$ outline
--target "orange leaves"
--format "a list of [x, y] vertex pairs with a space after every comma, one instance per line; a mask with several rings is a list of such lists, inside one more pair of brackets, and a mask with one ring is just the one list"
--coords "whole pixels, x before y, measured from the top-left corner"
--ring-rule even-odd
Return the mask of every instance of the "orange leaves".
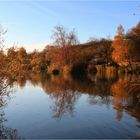
[[25, 59], [27, 54], [25, 48], [23, 48], [23, 47], [19, 49], [18, 52], [18, 58], [21, 62]]
[[57, 66], [58, 67], [59, 67], [69, 64], [74, 63], [76, 56], [76, 48], [72, 46], [67, 46], [65, 47], [60, 47], [62, 48], [56, 47], [52, 47], [48, 48], [48, 56], [51, 61], [51, 63]]
[[126, 46], [124, 37], [121, 33], [121, 35], [117, 35], [113, 41], [112, 44], [114, 50], [113, 50], [112, 54], [112, 58], [115, 62], [121, 66], [126, 65], [128, 65], [128, 55], [129, 51], [128, 53], [128, 47]]

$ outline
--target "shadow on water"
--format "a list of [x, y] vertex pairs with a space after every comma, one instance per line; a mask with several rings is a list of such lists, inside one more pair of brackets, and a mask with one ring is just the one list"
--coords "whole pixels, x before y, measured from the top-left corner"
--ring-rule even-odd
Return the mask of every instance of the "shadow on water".
[[87, 65], [85, 64], [80, 64], [78, 65], [74, 65], [73, 69], [72, 67], [71, 75], [74, 80], [78, 80], [79, 81], [83, 80], [83, 81], [87, 80]]
[[[96, 75], [92, 74], [88, 74], [83, 76], [77, 77], [75, 75], [74, 79], [71, 75], [64, 76], [60, 75], [55, 76], [53, 75], [48, 75], [44, 73], [23, 73], [13, 78], [11, 76], [7, 76], [7, 83], [12, 87], [15, 83], [21, 87], [22, 88], [26, 85], [26, 81], [30, 81], [31, 84], [35, 86], [41, 86], [47, 95], [48, 94], [53, 101], [54, 105], [52, 109], [53, 113], [53, 118], [57, 119], [61, 119], [66, 113], [70, 114], [72, 116], [74, 115], [75, 105], [77, 101], [82, 94], [88, 95], [89, 97], [89, 104], [92, 105], [103, 104], [107, 106], [111, 105], [115, 111], [116, 113], [116, 119], [120, 122], [123, 117], [123, 113], [124, 111], [128, 113], [130, 115], [136, 118], [139, 123], [140, 121], [140, 83], [140, 76], [136, 75], [128, 75], [117, 77], [119, 76], [113, 75], [106, 75], [98, 73]], [[2, 128], [1, 132], [6, 130], [3, 130], [8, 128], [3, 128]], [[138, 127], [140, 127], [139, 124]], [[14, 130], [13, 133], [15, 132]]]

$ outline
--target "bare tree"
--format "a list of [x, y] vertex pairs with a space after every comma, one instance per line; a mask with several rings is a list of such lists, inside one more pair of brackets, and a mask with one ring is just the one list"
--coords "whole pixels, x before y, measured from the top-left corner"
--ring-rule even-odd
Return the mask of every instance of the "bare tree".
[[123, 37], [124, 33], [124, 29], [122, 25], [120, 24], [117, 28], [117, 33], [116, 31], [117, 35], [122, 35]]
[[4, 44], [5, 39], [4, 41], [4, 35], [6, 34], [7, 30], [4, 29], [0, 23], [0, 50], [4, 50], [3, 49], [5, 45]]
[[60, 25], [59, 25], [55, 27], [53, 33], [52, 38], [54, 41], [54, 45], [56, 45], [58, 47], [63, 47], [75, 45], [79, 43], [75, 30], [74, 28], [72, 31], [68, 32], [64, 26]]
[[[5, 45], [4, 44], [5, 39], [4, 38], [5, 33], [6, 35], [7, 30], [4, 29], [0, 23], [0, 73], [1, 75], [4, 71], [5, 67], [5, 55], [3, 50]], [[1, 79], [0, 81], [1, 83]]]
[[[53, 33], [52, 38], [54, 42], [53, 42], [55, 46], [54, 48], [53, 46], [50, 52], [51, 52], [51, 57], [54, 56], [52, 59], [53, 60], [55, 64], [63, 66], [71, 63], [74, 55], [75, 54], [75, 50], [73, 46], [79, 43], [76, 33], [74, 29], [72, 31], [68, 31], [61, 25], [59, 25], [55, 27]], [[62, 61], [63, 63], [63, 64], [61, 63]], [[57, 61], [56, 59], [57, 57]]]

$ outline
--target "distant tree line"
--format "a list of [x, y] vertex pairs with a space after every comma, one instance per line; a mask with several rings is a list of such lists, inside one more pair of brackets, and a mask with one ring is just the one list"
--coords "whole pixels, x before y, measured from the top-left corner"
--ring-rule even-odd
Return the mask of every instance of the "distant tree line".
[[140, 61], [140, 22], [137, 25], [125, 33], [122, 25], [118, 26], [116, 35], [115, 35], [114, 39], [105, 38], [99, 39], [92, 39], [86, 43], [80, 44], [76, 33], [74, 29], [71, 31], [66, 30], [62, 25], [57, 25], [54, 29], [52, 37], [54, 41], [52, 45], [47, 45], [42, 52], [35, 50], [33, 52], [27, 53], [24, 47], [17, 48], [17, 46], [13, 46], [4, 51], [4, 36], [6, 32], [0, 25], [0, 65], [1, 69], [0, 72], [1, 74], [11, 72], [18, 74], [21, 72], [29, 72], [33, 71], [37, 72], [46, 71], [52, 71], [55, 69], [64, 71], [64, 69], [70, 70], [76, 65], [82, 64], [89, 65], [87, 64], [100, 65], [112, 65], [122, 67], [127, 67], [131, 71], [135, 70], [133, 64], [139, 65]]

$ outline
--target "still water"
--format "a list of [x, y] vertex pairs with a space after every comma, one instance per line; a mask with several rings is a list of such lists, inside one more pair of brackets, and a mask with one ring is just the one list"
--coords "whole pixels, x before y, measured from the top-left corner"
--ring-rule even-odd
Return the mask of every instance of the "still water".
[[73, 138], [118, 138], [140, 138], [140, 86], [137, 82], [138, 76], [134, 75], [118, 77], [104, 77], [100, 75], [90, 75], [88, 78], [74, 79], [70, 76], [50, 76], [43, 74], [32, 74], [25, 75], [23, 74], [17, 77], [16, 80], [9, 77], [6, 80], [10, 88], [9, 97], [0, 100], [7, 103], [1, 106], [1, 115], [0, 128], [2, 133], [0, 136], [5, 135], [6, 137], [21, 138], [60, 138], [58, 139], [66, 138], [64, 139]]

